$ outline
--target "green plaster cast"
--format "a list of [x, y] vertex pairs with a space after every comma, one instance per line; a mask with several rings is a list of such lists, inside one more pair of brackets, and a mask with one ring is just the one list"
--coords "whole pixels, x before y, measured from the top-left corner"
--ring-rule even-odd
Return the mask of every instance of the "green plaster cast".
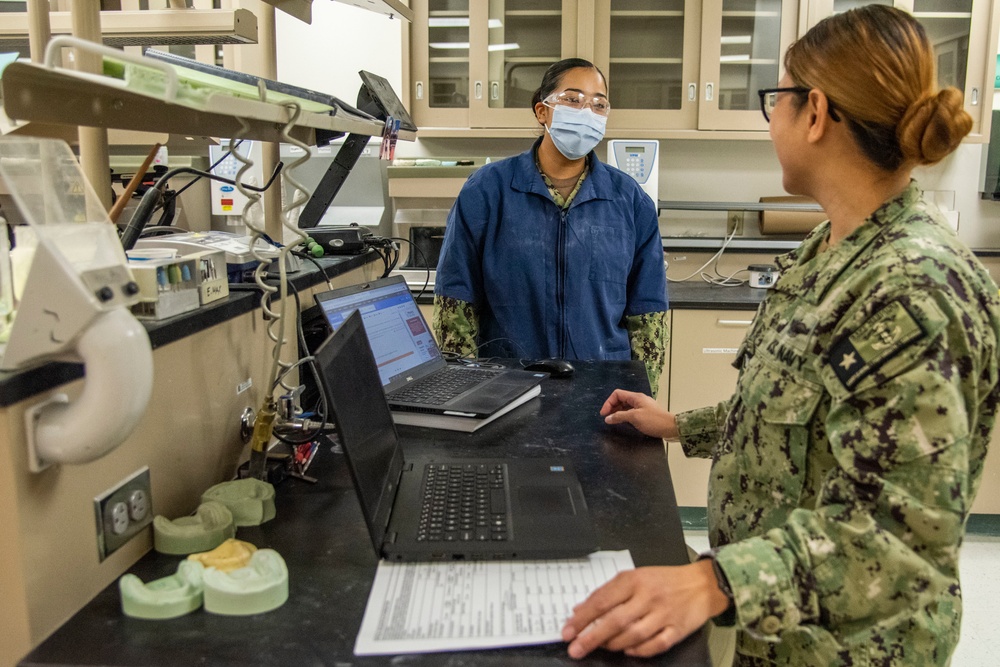
[[216, 614], [240, 616], [263, 613], [280, 607], [288, 599], [288, 569], [283, 559], [276, 551], [269, 549], [262, 549], [254, 552], [247, 567], [225, 572], [210, 567], [204, 571], [204, 603], [206, 611]]
[[256, 526], [275, 518], [274, 488], [271, 484], [252, 478], [228, 481], [214, 486], [205, 491], [201, 498], [202, 502], [217, 501], [227, 506], [231, 512], [236, 526]]
[[174, 555], [182, 555], [214, 549], [226, 540], [235, 536], [236, 528], [232, 514], [226, 505], [213, 501], [201, 503], [193, 516], [181, 517], [173, 521], [161, 516], [156, 516], [153, 521], [154, 535], [154, 548], [157, 552]]
[[119, 579], [119, 587], [123, 612], [128, 616], [143, 619], [168, 619], [178, 617], [195, 610], [202, 605], [203, 595], [203, 568], [199, 563], [190, 561], [180, 561], [176, 574], [144, 584], [136, 575], [126, 574]]

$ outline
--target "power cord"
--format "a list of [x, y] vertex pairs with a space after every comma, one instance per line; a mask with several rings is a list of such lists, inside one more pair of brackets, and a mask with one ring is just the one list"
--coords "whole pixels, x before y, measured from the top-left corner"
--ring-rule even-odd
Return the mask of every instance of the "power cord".
[[420, 247], [409, 240], [401, 237], [390, 237], [391, 240], [406, 243], [410, 245], [412, 250], [415, 250], [419, 257], [424, 267], [426, 267], [426, 275], [424, 284], [418, 293], [414, 298], [419, 299], [426, 292], [430, 279], [430, 268], [427, 256]]
[[[319, 375], [319, 370], [314, 356], [309, 355], [300, 359], [284, 369], [271, 388], [272, 393], [280, 385], [285, 386], [281, 381], [285, 376], [294, 369], [307, 364], [319, 393], [318, 403], [313, 411], [318, 415], [318, 425], [312, 429], [308, 429], [297, 439], [288, 438], [275, 431], [272, 436], [285, 444], [294, 445], [307, 444], [323, 433], [329, 412], [329, 406], [322, 382]], [[295, 300], [296, 306], [296, 327], [298, 342], [302, 350], [308, 351], [308, 347], [303, 326], [300, 296], [298, 290], [293, 284], [289, 282], [288, 286]]]
[[308, 252], [294, 251], [296, 256], [309, 261], [317, 268], [324, 279], [329, 290], [333, 290], [334, 288], [329, 276], [326, 271], [326, 268], [322, 266], [314, 256]]
[[[263, 214], [259, 201], [261, 197], [258, 192], [242, 183], [242, 178], [254, 163], [235, 149], [231, 156], [242, 165], [237, 172], [235, 187], [247, 200], [242, 212], [242, 221], [250, 232], [249, 246], [252, 254], [259, 263], [254, 270], [254, 280], [263, 292], [260, 298], [261, 309], [268, 320], [266, 332], [273, 345], [267, 385], [270, 390], [256, 416], [250, 450], [249, 475], [259, 479], [266, 479], [267, 451], [274, 430], [274, 422], [277, 410], [274, 389], [279, 386], [291, 391], [283, 382], [285, 372], [290, 365], [281, 359], [285, 338], [284, 331], [289, 300], [288, 295], [287, 254], [307, 237], [291, 222], [291, 211], [303, 205], [309, 198], [309, 191], [289, 173], [285, 178], [292, 189], [286, 205], [282, 206], [280, 215], [282, 228], [294, 234], [296, 240], [280, 248], [278, 255], [278, 287], [266, 283], [267, 270], [273, 258], [267, 257], [257, 248], [257, 239], [265, 236]], [[280, 105], [288, 112], [288, 119], [281, 129], [281, 140], [302, 149], [302, 156], [291, 164], [291, 169], [309, 160], [311, 154], [308, 146], [290, 135], [291, 129], [296, 125], [301, 114], [301, 106], [289, 101]], [[233, 139], [244, 139], [249, 133], [249, 125], [243, 118], [235, 117], [242, 129], [240, 135]], [[257, 87], [262, 101], [267, 102], [267, 90], [262, 84]], [[279, 300], [277, 310], [271, 307], [275, 295]]]
[[399, 256], [399, 246], [390, 238], [381, 237], [370, 235], [363, 238], [366, 246], [378, 254], [382, 259], [384, 266], [384, 271], [381, 277], [386, 279], [395, 268], [398, 262]]
[[[167, 183], [168, 179], [180, 174], [187, 173], [233, 185], [246, 194], [263, 192], [269, 188], [283, 168], [283, 162], [278, 162], [269, 180], [261, 187], [247, 185], [239, 182], [239, 178], [248, 167], [245, 165], [253, 163], [243, 158], [244, 165], [238, 174], [236, 180], [229, 179], [189, 167], [180, 167], [168, 170], [158, 179], [154, 185], [147, 189], [133, 213], [132, 217], [122, 233], [121, 238], [122, 245], [125, 250], [131, 250], [140, 236], [143, 230], [157, 208], [164, 205], [164, 189]], [[256, 199], [248, 200], [248, 207], [260, 198], [258, 193]], [[234, 151], [232, 154], [239, 159], [239, 153]]]
[[[736, 287], [746, 284], [746, 280], [735, 279], [735, 275], [749, 271], [746, 269], [741, 269], [736, 271], [728, 276], [725, 276], [719, 272], [718, 265], [720, 258], [731, 242], [738, 231], [734, 228], [732, 232], [726, 237], [720, 249], [701, 266], [689, 275], [681, 279], [667, 277], [668, 282], [684, 282], [698, 275], [705, 282], [719, 286], [728, 287]], [[712, 264], [713, 275], [704, 270]]]

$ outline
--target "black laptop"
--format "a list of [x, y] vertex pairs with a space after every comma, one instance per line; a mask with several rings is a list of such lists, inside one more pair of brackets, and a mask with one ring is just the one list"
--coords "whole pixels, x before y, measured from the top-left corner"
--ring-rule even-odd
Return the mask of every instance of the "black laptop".
[[570, 461], [562, 459], [519, 458], [501, 459], [455, 459], [442, 455], [410, 459], [404, 457], [360, 315], [354, 313], [320, 346], [315, 355], [324, 387], [374, 547], [383, 559], [406, 561], [499, 559], [539, 559], [580, 557], [597, 550], [596, 538], [581, 487]]
[[516, 369], [498, 369], [478, 368], [446, 363], [429, 327], [403, 278], [395, 276], [317, 294], [315, 298], [332, 330], [336, 331], [354, 311], [361, 312], [371, 348], [374, 354], [381, 382], [392, 411], [444, 415], [484, 420], [512, 405], [530, 391], [538, 392], [538, 384], [548, 375]]

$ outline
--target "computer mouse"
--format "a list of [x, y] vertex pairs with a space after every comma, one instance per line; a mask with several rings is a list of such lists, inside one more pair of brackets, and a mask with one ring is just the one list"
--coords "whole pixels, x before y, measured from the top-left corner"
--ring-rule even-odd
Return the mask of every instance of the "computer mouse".
[[529, 371], [544, 372], [549, 373], [552, 378], [565, 378], [571, 376], [574, 371], [574, 367], [567, 361], [563, 359], [551, 358], [534, 361], [523, 368]]

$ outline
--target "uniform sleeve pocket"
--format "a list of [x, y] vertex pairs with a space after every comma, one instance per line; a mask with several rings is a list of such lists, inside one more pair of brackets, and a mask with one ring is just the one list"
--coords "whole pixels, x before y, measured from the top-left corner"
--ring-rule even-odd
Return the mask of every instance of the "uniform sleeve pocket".
[[741, 467], [750, 482], [775, 494], [781, 494], [787, 502], [796, 503], [802, 491], [805, 477], [810, 433], [810, 424], [823, 396], [822, 387], [793, 374], [786, 369], [776, 368], [768, 363], [757, 363], [753, 375], [753, 380], [741, 389], [742, 398], [754, 423], [751, 428], [756, 437], [748, 438], [741, 454]]
[[632, 265], [634, 243], [629, 233], [625, 230], [619, 228], [603, 226], [595, 226], [590, 228], [591, 263], [590, 274], [590, 280], [626, 284]]

